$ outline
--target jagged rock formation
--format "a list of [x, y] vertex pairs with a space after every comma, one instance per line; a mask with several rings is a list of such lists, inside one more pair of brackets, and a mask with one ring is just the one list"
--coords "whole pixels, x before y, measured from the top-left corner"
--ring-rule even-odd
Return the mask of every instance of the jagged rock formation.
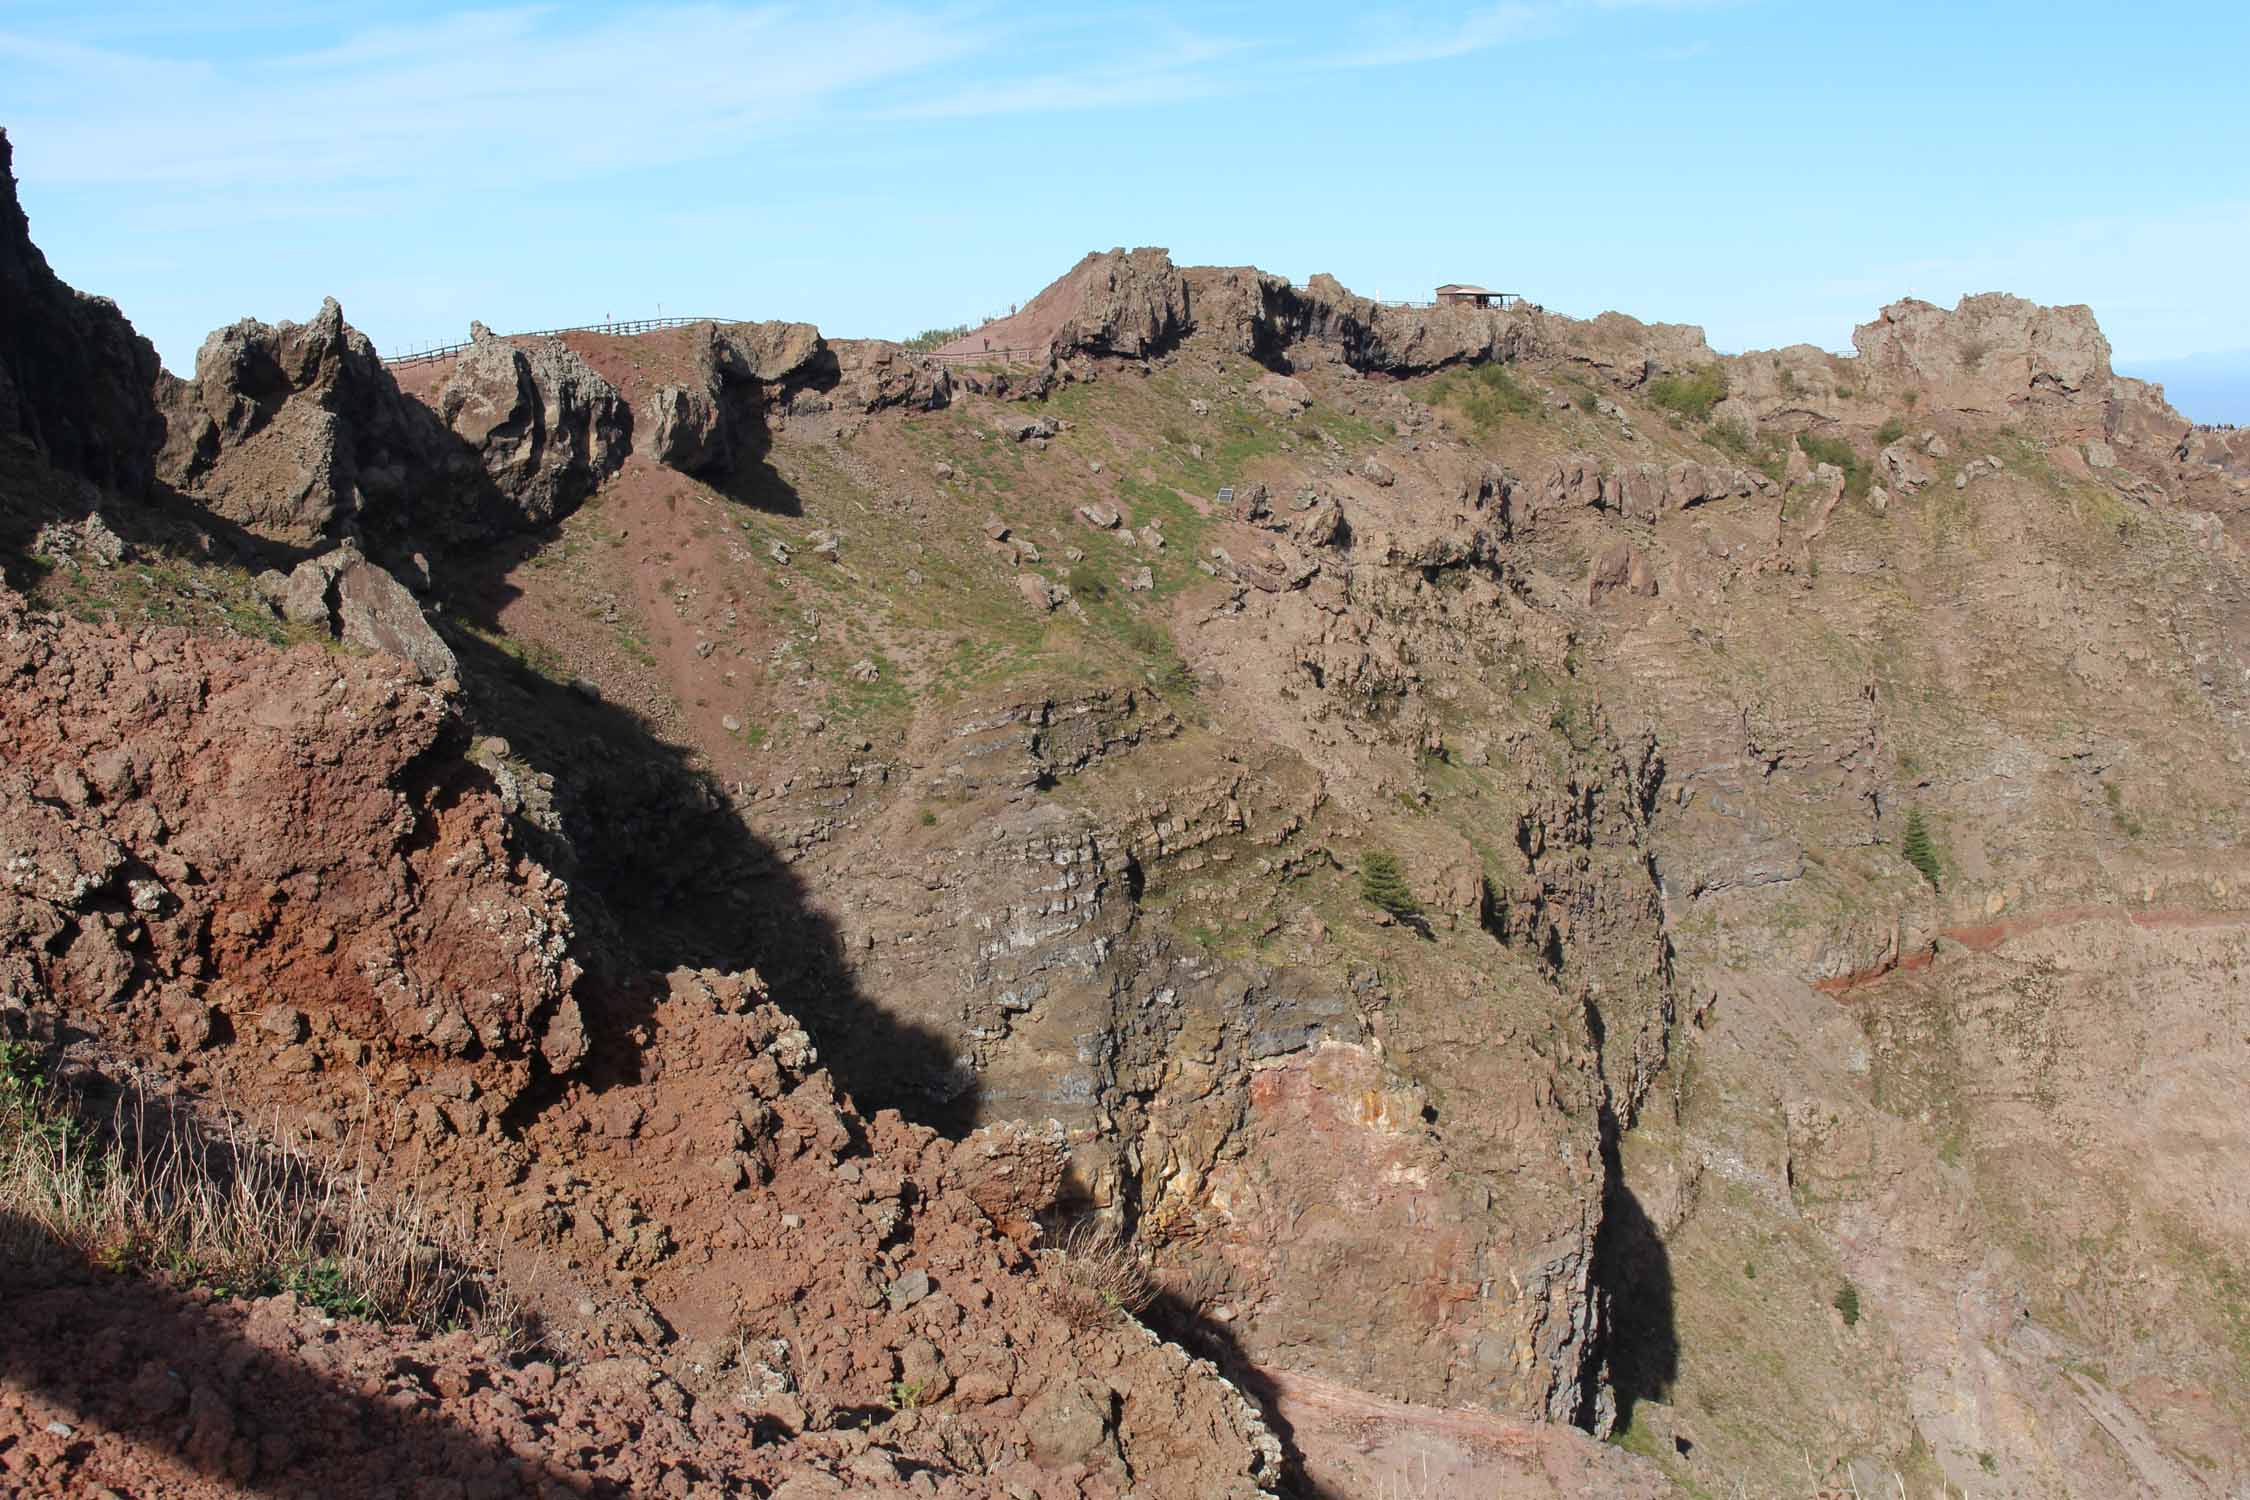
[[1707, 364], [1715, 359], [1698, 330], [1680, 325], [1646, 325], [1614, 313], [1584, 324], [1528, 307], [1501, 313], [1450, 305], [1422, 308], [1386, 307], [1347, 291], [1333, 276], [1316, 275], [1302, 288], [1253, 268], [1176, 268], [1164, 249], [1092, 253], [1020, 311], [955, 340], [938, 353], [966, 358], [988, 350], [1025, 350], [1058, 366], [1080, 358], [1155, 358], [1197, 330], [1265, 364], [1284, 367], [1305, 359], [1328, 359], [1358, 370], [1410, 375], [1461, 364], [1520, 359], [1534, 350], [1567, 350], [1594, 368], [1633, 386], [1657, 370]]
[[567, 514], [622, 464], [630, 446], [631, 411], [612, 386], [564, 344], [554, 339], [503, 340], [478, 324], [472, 331], [472, 345], [458, 356], [432, 404], [446, 425], [476, 456], [497, 493], [506, 524], [521, 528], [545, 525]]
[[2097, 412], [2113, 380], [2109, 346], [2087, 306], [2047, 308], [2004, 293], [1964, 297], [1951, 312], [1913, 298], [1890, 304], [1877, 319], [1854, 330], [1853, 341], [1868, 386], [1881, 395], [1916, 390], [1929, 409], [2004, 421], [2023, 413]]
[[0, 128], [0, 177], [7, 184], [0, 210], [0, 435], [22, 436], [61, 469], [130, 495], [145, 493], [153, 479], [152, 457], [161, 431], [151, 394], [161, 369], [154, 351], [108, 300], [79, 293], [59, 281], [30, 237], [28, 222], [16, 197], [11, 143]]
[[888, 408], [933, 410], [951, 400], [952, 382], [941, 365], [909, 356], [882, 341], [826, 341], [811, 324], [770, 322], [694, 327], [686, 333], [686, 376], [661, 385], [644, 398], [648, 455], [656, 462], [688, 473], [726, 476], [751, 461], [768, 446], [768, 423], [781, 413], [804, 418], [832, 412], [863, 415]]
[[476, 540], [547, 525], [569, 512], [620, 466], [630, 449], [631, 413], [608, 383], [573, 352], [551, 340], [516, 343], [480, 331], [425, 404], [402, 393], [392, 373], [331, 298], [310, 323], [268, 325], [248, 319], [214, 333], [199, 351], [193, 380], [163, 382], [159, 392], [167, 432], [159, 476], [197, 502], [261, 537], [302, 547], [352, 536], [407, 550], [441, 540]]
[[157, 470], [165, 483], [260, 537], [302, 546], [400, 522], [408, 509], [460, 484], [459, 466], [447, 473], [446, 452], [426, 414], [408, 404], [366, 337], [345, 324], [339, 303], [329, 298], [311, 322], [270, 325], [247, 319], [213, 333], [199, 349], [193, 379], [164, 381], [158, 392], [166, 430]]

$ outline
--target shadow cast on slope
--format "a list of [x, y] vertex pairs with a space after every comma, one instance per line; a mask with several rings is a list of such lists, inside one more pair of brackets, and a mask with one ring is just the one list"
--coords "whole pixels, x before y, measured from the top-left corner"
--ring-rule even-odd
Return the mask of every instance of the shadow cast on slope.
[[520, 591], [512, 576], [538, 546], [519, 539], [452, 556], [446, 567], [453, 617], [438, 617], [457, 656], [474, 726], [508, 741], [509, 756], [555, 782], [552, 818], [518, 814], [517, 827], [528, 851], [567, 881], [587, 981], [580, 986], [591, 1048], [585, 1072], [595, 1086], [640, 1080], [649, 1019], [663, 992], [662, 975], [681, 967], [758, 971], [777, 1004], [804, 1024], [841, 1087], [866, 1112], [891, 1107], [910, 1119], [942, 1128], [961, 1125], [972, 1113], [949, 1038], [890, 1014], [860, 989], [837, 928], [780, 850], [752, 826], [725, 786], [688, 749], [662, 738], [640, 714], [584, 683], [560, 683], [508, 648], [502, 613]]
[[[472, 726], [508, 741], [511, 761], [554, 778], [556, 820], [546, 823], [520, 802], [515, 824], [521, 848], [568, 882], [590, 1050], [583, 1076], [595, 1087], [640, 1080], [664, 974], [681, 967], [759, 971], [776, 1002], [808, 1028], [841, 1088], [865, 1110], [892, 1108], [920, 1123], [959, 1128], [975, 1110], [945, 1036], [891, 1016], [859, 989], [836, 928], [777, 849], [753, 828], [716, 780], [630, 708], [544, 675], [510, 650], [499, 616], [517, 592], [510, 575], [554, 530], [458, 548], [440, 566], [452, 609], [432, 615], [458, 659]], [[288, 570], [311, 550], [272, 543], [166, 489], [144, 501], [103, 493], [19, 444], [0, 449], [0, 579], [21, 590], [36, 586], [43, 569], [27, 555], [34, 536], [48, 521], [75, 525], [94, 513], [134, 550], [126, 570], [154, 561]], [[523, 1095], [518, 1108], [536, 1112], [561, 1095], [551, 1077]], [[749, 482], [788, 491], [771, 468]]]
[[[42, 1433], [60, 1453], [33, 1469], [0, 1430], [0, 1453], [12, 1477], [35, 1489], [70, 1482], [70, 1493], [96, 1493], [98, 1484], [128, 1494], [173, 1492], [180, 1469], [220, 1494], [241, 1490], [293, 1500], [445, 1493], [499, 1496], [615, 1495], [616, 1485], [556, 1469], [433, 1409], [429, 1368], [401, 1356], [386, 1361], [380, 1389], [357, 1388], [311, 1367], [280, 1329], [252, 1338], [248, 1323], [222, 1303], [136, 1275], [95, 1272], [33, 1220], [0, 1210], [0, 1383], [57, 1407], [73, 1433]], [[94, 1438], [112, 1433], [134, 1449], [123, 1462]], [[152, 1475], [147, 1466], [157, 1457], [171, 1461]]]
[[50, 522], [72, 527], [99, 513], [104, 525], [140, 557], [175, 559], [199, 565], [290, 568], [315, 550], [264, 541], [240, 526], [159, 485], [146, 500], [123, 498], [97, 489], [85, 480], [57, 469], [22, 442], [0, 439], [0, 584], [24, 591], [36, 586], [44, 567], [30, 553], [40, 530]]
[[[1613, 1139], [1603, 1150], [1608, 1162], [1608, 1182], [1602, 1222], [1594, 1240], [1594, 1285], [1609, 1297], [1608, 1326], [1602, 1350], [1615, 1399], [1617, 1429], [1626, 1429], [1640, 1400], [1666, 1401], [1679, 1374], [1680, 1348], [1676, 1324], [1674, 1282], [1668, 1253], [1659, 1230], [1624, 1181]], [[1579, 1425], [1592, 1427], [1594, 1392], [1590, 1387]]]
[[1161, 1289], [1140, 1318], [1159, 1335], [1210, 1363], [1251, 1402], [1282, 1448], [1282, 1467], [1276, 1492], [1288, 1500], [1350, 1500], [1315, 1482], [1307, 1473], [1304, 1457], [1293, 1427], [1281, 1411], [1279, 1387], [1270, 1374], [1247, 1354], [1231, 1327], [1209, 1316], [1191, 1299], [1169, 1289]]

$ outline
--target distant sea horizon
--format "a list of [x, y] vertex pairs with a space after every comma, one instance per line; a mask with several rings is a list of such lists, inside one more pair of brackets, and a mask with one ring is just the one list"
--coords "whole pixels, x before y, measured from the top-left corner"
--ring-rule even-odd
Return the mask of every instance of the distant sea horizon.
[[2169, 359], [2149, 360], [2116, 359], [2112, 362], [2118, 373], [2162, 385], [2172, 406], [2195, 423], [2250, 426], [2250, 349], [2211, 352]]

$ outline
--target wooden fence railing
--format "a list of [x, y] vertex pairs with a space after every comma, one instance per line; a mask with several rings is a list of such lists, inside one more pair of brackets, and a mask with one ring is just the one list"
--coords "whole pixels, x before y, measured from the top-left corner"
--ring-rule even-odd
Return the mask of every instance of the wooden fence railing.
[[[708, 322], [724, 324], [741, 320], [725, 318], [697, 317], [662, 317], [650, 319], [623, 320], [530, 331], [506, 336], [511, 337], [549, 337], [571, 332], [591, 332], [620, 335], [632, 335]], [[467, 341], [385, 357], [384, 364], [397, 366], [450, 358], [471, 346]]]
[[973, 351], [937, 352], [926, 352], [918, 356], [943, 363], [1010, 362], [1022, 360], [1041, 352], [1032, 346], [1024, 346]]
[[[503, 337], [550, 337], [573, 332], [588, 332], [627, 336], [707, 322], [725, 324], [741, 320], [703, 317], [666, 317], [615, 321], [509, 334]], [[916, 356], [944, 363], [1010, 362], [1027, 359], [1043, 351], [1030, 346], [948, 353], [922, 352]], [[384, 357], [384, 364], [397, 367], [452, 358], [471, 346], [466, 341]]]

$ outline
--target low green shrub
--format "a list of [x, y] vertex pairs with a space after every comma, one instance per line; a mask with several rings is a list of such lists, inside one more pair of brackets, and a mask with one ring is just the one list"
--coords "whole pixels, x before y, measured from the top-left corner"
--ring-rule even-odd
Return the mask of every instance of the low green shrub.
[[903, 348], [917, 352], [928, 352], [971, 332], [971, 324], [926, 329], [900, 342]]
[[1360, 873], [1362, 899], [1403, 921], [1421, 915], [1421, 908], [1408, 883], [1396, 855], [1384, 850], [1371, 850], [1362, 856]]
[[1647, 393], [1650, 400], [1658, 405], [1695, 421], [1708, 421], [1713, 408], [1727, 396], [1727, 382], [1723, 369], [1715, 364], [1697, 370], [1667, 374], [1650, 382]]
[[1941, 862], [1932, 837], [1920, 809], [1911, 809], [1908, 815], [1901, 847], [1902, 857], [1920, 873], [1936, 889], [1941, 889]]

